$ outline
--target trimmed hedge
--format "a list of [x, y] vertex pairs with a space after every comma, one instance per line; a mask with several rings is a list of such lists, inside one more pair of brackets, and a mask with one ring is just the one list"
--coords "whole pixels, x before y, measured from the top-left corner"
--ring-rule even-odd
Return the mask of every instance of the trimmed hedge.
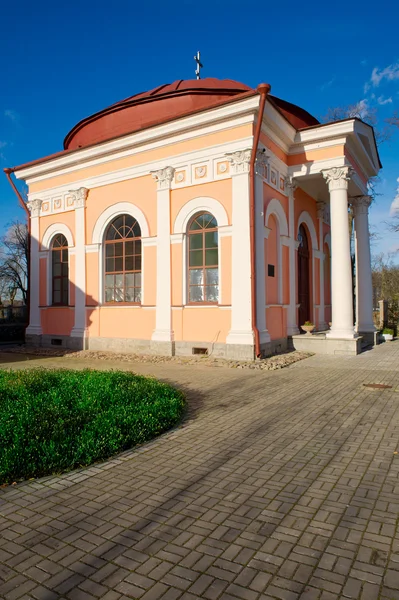
[[17, 371], [0, 370], [0, 483], [4, 483], [62, 472], [103, 460], [117, 453], [151, 439], [172, 427], [181, 419], [184, 409], [184, 402], [182, 393], [156, 380], [126, 372], [83, 370], [85, 371], [34, 369]]

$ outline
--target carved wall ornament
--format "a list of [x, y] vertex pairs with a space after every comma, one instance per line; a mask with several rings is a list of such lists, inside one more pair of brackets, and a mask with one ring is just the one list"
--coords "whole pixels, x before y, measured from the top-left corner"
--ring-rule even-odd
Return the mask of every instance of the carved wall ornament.
[[48, 212], [49, 210], [49, 202], [43, 202], [42, 206], [41, 209], [42, 207], [42, 212]]
[[285, 189], [288, 194], [289, 195], [294, 194], [295, 190], [298, 188], [298, 184], [296, 179], [291, 176], [286, 176], [284, 179], [285, 185]]
[[316, 202], [317, 208], [317, 217], [320, 219], [324, 219], [325, 213], [325, 206], [326, 208], [324, 201], [320, 200]]
[[207, 167], [205, 166], [199, 166], [195, 168], [195, 177], [198, 178], [202, 178], [206, 176], [207, 172]]
[[265, 148], [262, 150], [258, 150], [256, 156], [255, 169], [257, 174], [261, 176], [265, 179], [268, 179], [269, 156], [266, 152]]
[[171, 183], [174, 177], [175, 169], [169, 166], [155, 171], [151, 171], [151, 175], [157, 182], [159, 190], [164, 189], [170, 189]]
[[322, 174], [328, 185], [330, 191], [337, 189], [347, 189], [349, 180], [351, 179], [352, 173], [354, 173], [354, 168], [347, 166], [342, 167], [334, 167], [330, 169], [322, 170]]
[[26, 204], [31, 214], [31, 217], [39, 217], [42, 204], [43, 201], [40, 199], [37, 199], [30, 201]]
[[54, 201], [54, 209], [57, 210], [61, 209], [62, 207], [62, 202], [61, 198], [56, 198]]
[[228, 172], [229, 164], [225, 161], [223, 162], [221, 162], [217, 163], [217, 174], [224, 174]]
[[350, 200], [353, 210], [353, 212], [355, 216], [361, 214], [367, 214], [369, 209], [369, 207], [372, 201], [372, 197], [367, 195], [365, 196], [360, 196], [351, 198]]
[[225, 154], [227, 159], [231, 164], [234, 174], [247, 173], [249, 172], [249, 168], [251, 157], [252, 150], [250, 148]]
[[83, 187], [81, 187], [76, 190], [69, 190], [68, 193], [73, 198], [74, 202], [75, 208], [84, 208], [88, 193], [88, 189]]
[[186, 177], [185, 171], [177, 171], [175, 175], [175, 179], [176, 183], [181, 183], [185, 181]]

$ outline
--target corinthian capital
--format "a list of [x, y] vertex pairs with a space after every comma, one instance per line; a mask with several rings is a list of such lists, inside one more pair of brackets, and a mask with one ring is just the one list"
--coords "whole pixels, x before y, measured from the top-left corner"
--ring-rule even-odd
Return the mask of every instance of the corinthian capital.
[[345, 166], [343, 167], [335, 167], [330, 169], [322, 170], [322, 174], [328, 185], [330, 191], [338, 189], [348, 189], [348, 183], [354, 170], [351, 167]]
[[73, 197], [74, 201], [75, 208], [84, 208], [85, 206], [86, 201], [88, 193], [88, 189], [83, 187], [81, 187], [76, 190], [69, 190], [68, 193]]
[[296, 179], [291, 176], [286, 176], [284, 179], [284, 184], [287, 191], [289, 195], [293, 195], [295, 191], [298, 187], [298, 183]]
[[251, 156], [252, 150], [253, 149], [250, 148], [225, 154], [225, 155], [231, 164], [232, 168], [233, 174], [245, 173], [249, 172], [249, 167]]
[[369, 207], [372, 201], [372, 200], [371, 196], [365, 195], [367, 196], [360, 196], [352, 198], [351, 198], [350, 202], [353, 208], [353, 212], [355, 217], [360, 214], [367, 214], [368, 212]]
[[34, 199], [36, 200], [29, 201], [27, 204], [29, 210], [31, 214], [31, 217], [39, 217], [42, 203], [42, 199]]
[[173, 179], [175, 170], [174, 168], [169, 166], [155, 171], [151, 171], [152, 176], [157, 182], [158, 186], [158, 190], [166, 189], [170, 189], [171, 183]]

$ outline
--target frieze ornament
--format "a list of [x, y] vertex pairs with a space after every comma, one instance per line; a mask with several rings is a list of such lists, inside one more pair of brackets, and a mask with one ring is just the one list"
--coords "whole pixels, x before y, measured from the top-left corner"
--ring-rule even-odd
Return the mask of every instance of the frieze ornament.
[[354, 168], [347, 166], [343, 167], [335, 167], [321, 171], [324, 178], [325, 179], [330, 191], [340, 189], [348, 189], [348, 183], [351, 178]]
[[261, 149], [263, 150], [258, 150], [256, 154], [256, 158], [255, 169], [257, 174], [261, 176], [265, 179], [267, 179], [268, 175], [269, 155], [267, 154], [265, 149]]
[[353, 210], [355, 216], [361, 214], [367, 214], [368, 212], [369, 207], [372, 201], [372, 197], [367, 195], [363, 196], [361, 196], [355, 197], [350, 200]]
[[232, 166], [233, 174], [248, 173], [249, 171], [249, 166], [251, 158], [252, 148], [246, 149], [225, 154], [226, 158], [230, 162]]
[[85, 206], [86, 201], [88, 193], [88, 189], [84, 187], [81, 187], [76, 190], [69, 190], [68, 193], [73, 199], [74, 201], [75, 208], [84, 208]]
[[175, 169], [169, 166], [155, 171], [151, 171], [152, 176], [157, 182], [158, 186], [158, 190], [165, 189], [170, 189], [171, 183], [174, 177]]
[[39, 217], [42, 204], [43, 201], [40, 199], [37, 199], [30, 201], [26, 204], [30, 212], [32, 218], [33, 217]]
[[294, 194], [295, 190], [298, 188], [298, 183], [296, 179], [291, 176], [286, 176], [284, 179], [285, 188], [287, 191], [289, 195]]

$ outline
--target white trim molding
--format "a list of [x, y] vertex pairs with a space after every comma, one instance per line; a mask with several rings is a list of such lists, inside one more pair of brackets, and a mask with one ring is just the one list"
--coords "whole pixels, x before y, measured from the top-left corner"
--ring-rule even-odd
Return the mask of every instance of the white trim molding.
[[175, 218], [172, 234], [186, 234], [188, 224], [191, 218], [197, 213], [202, 211], [211, 213], [217, 221], [219, 227], [223, 227], [229, 225], [227, 213], [223, 205], [217, 200], [211, 197], [196, 197], [184, 204]]
[[311, 216], [307, 211], [303, 211], [300, 215], [298, 219], [296, 230], [297, 236], [299, 231], [300, 226], [303, 222], [307, 227], [311, 238], [312, 246], [312, 250], [318, 250], [318, 243], [316, 229], [313, 220]]
[[265, 227], [268, 228], [268, 222], [269, 218], [272, 214], [276, 216], [278, 220], [279, 224], [280, 232], [280, 236], [288, 236], [288, 225], [286, 216], [283, 208], [280, 202], [276, 199], [272, 199], [268, 204], [266, 211], [265, 218]]
[[149, 237], [149, 229], [147, 220], [142, 210], [134, 204], [130, 202], [120, 202], [115, 204], [114, 204], [103, 211], [98, 218], [93, 229], [91, 243], [94, 244], [102, 244], [105, 231], [109, 223], [116, 217], [121, 214], [127, 214], [135, 218], [139, 224], [141, 231], [141, 238]]
[[44, 233], [42, 238], [41, 245], [41, 251], [49, 251], [51, 246], [51, 242], [53, 237], [58, 234], [64, 235], [68, 242], [69, 249], [74, 248], [74, 239], [73, 235], [71, 231], [67, 225], [63, 223], [54, 223], [47, 228]]

